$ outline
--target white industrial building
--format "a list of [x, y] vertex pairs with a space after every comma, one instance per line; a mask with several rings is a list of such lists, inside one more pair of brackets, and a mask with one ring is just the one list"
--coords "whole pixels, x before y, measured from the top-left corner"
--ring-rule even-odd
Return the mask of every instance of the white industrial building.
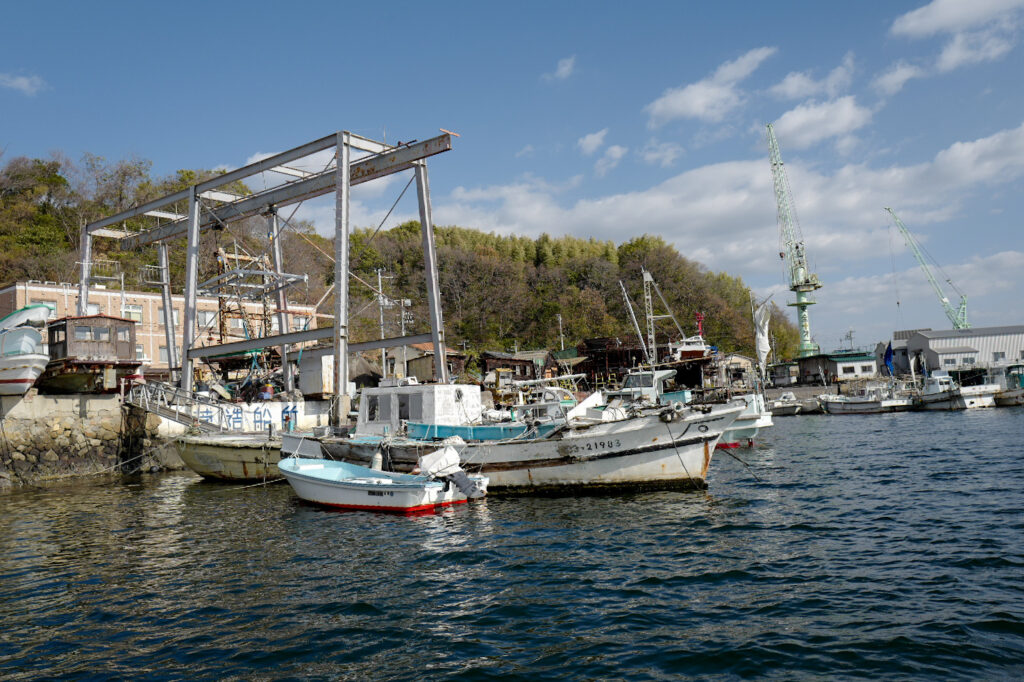
[[923, 364], [930, 370], [959, 370], [973, 368], [996, 367], [1024, 361], [1024, 325], [974, 328], [954, 330], [918, 330], [906, 340], [907, 357], [917, 358], [917, 368]]

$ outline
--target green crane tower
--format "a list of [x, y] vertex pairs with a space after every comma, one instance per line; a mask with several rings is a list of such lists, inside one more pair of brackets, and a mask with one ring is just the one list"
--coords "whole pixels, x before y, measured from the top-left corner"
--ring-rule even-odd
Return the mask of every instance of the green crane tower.
[[815, 303], [811, 294], [822, 286], [816, 274], [809, 274], [801, 230], [797, 221], [795, 208], [789, 184], [772, 124], [768, 123], [767, 130], [771, 168], [777, 207], [777, 215], [780, 233], [780, 256], [785, 262], [791, 291], [794, 292], [796, 300], [787, 304], [796, 307], [800, 334], [799, 358], [820, 353], [820, 347], [813, 342], [811, 335], [808, 308]]
[[949, 299], [944, 293], [927, 262], [918, 244], [904, 224], [891, 208], [887, 207], [884, 209], [890, 214], [921, 267], [933, 289], [937, 295], [946, 315], [956, 330], [971, 328], [967, 318], [967, 296], [958, 290], [951, 280], [947, 278], [947, 282], [960, 296], [959, 309], [954, 309]]

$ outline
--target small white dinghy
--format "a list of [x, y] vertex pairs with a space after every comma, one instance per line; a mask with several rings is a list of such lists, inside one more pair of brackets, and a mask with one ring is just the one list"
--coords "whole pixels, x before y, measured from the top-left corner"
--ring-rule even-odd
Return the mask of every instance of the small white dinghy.
[[484, 476], [467, 474], [459, 465], [459, 454], [449, 445], [443, 449], [423, 456], [419, 461], [420, 474], [406, 474], [387, 472], [340, 461], [291, 457], [279, 460], [278, 469], [301, 499], [323, 505], [346, 509], [407, 513], [424, 512], [482, 497], [486, 494], [488, 479]]

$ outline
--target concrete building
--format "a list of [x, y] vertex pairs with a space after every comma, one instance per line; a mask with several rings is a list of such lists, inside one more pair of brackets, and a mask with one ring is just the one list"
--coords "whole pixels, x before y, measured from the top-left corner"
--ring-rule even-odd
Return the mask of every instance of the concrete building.
[[907, 339], [906, 346], [909, 357], [917, 357], [919, 365], [922, 361], [929, 370], [960, 370], [974, 368], [996, 367], [1024, 361], [1024, 324], [1014, 326], [984, 327], [955, 330], [924, 330], [916, 332]]
[[[89, 291], [88, 314], [102, 314], [129, 319], [136, 321], [136, 357], [154, 369], [166, 369], [168, 356], [162, 297], [159, 292], [120, 291], [93, 284]], [[77, 315], [78, 287], [74, 284], [29, 280], [0, 288], [0, 317], [28, 305], [41, 304], [51, 308], [51, 319]], [[218, 299], [214, 297], [199, 297], [197, 301], [197, 333], [196, 346], [219, 345]], [[278, 333], [277, 315], [271, 315], [271, 330], [248, 329], [240, 316], [230, 317], [224, 343], [258, 336]], [[316, 317], [312, 306], [289, 303], [289, 331], [316, 328]], [[173, 319], [179, 356], [182, 342], [181, 322], [184, 314], [184, 297], [175, 294], [172, 298]], [[245, 302], [245, 312], [255, 319], [262, 319], [264, 311], [262, 304], [257, 302]], [[276, 312], [276, 308], [271, 306], [271, 313]]]
[[829, 353], [821, 353], [797, 359], [799, 370], [799, 383], [806, 385], [826, 385], [841, 381], [877, 377], [879, 373], [875, 357], [872, 353], [859, 350], [842, 350]]

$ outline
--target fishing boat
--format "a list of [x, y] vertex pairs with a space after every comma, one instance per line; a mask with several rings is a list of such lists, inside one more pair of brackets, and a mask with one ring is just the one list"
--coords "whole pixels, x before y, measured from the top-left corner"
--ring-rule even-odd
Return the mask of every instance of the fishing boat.
[[41, 328], [46, 326], [51, 310], [49, 306], [38, 304], [33, 304], [14, 311], [0, 319], [0, 331], [11, 329], [23, 326], [28, 326]]
[[971, 386], [962, 386], [956, 382], [945, 371], [936, 371], [926, 378], [920, 394], [920, 408], [927, 410], [955, 410], [994, 407], [996, 403], [995, 398], [1000, 389], [997, 384], [983, 384]]
[[21, 326], [0, 330], [0, 395], [24, 395], [33, 385], [49, 363], [49, 355], [42, 352], [42, 337], [39, 331], [31, 327]]
[[837, 395], [833, 394], [821, 395], [818, 399], [825, 412], [829, 414], [875, 414], [908, 411], [913, 409], [917, 406], [917, 402], [913, 396], [907, 392], [897, 389], [895, 385], [889, 385], [877, 383], [872, 383], [856, 389], [852, 394]]
[[793, 416], [799, 414], [803, 405], [795, 396], [793, 392], [785, 392], [776, 399], [771, 402], [771, 410], [772, 416]]
[[64, 394], [87, 393], [116, 393], [125, 381], [140, 377], [138, 372], [142, 361], [136, 357], [136, 323], [131, 320], [98, 314], [60, 318], [50, 323], [47, 328], [50, 361], [38, 381], [39, 392]]
[[189, 468], [205, 478], [211, 480], [237, 482], [254, 482], [280, 478], [278, 463], [281, 457], [281, 441], [279, 437], [272, 437], [267, 433], [234, 433], [226, 432], [214, 434], [191, 434], [178, 437], [175, 442], [178, 453], [182, 460]]
[[[460, 443], [458, 447], [465, 470], [488, 476], [490, 489], [513, 493], [557, 492], [569, 489], [658, 488], [704, 488], [714, 446], [745, 405], [738, 402], [693, 408], [682, 405], [627, 408], [607, 404], [599, 391], [570, 410], [561, 426], [543, 438], [513, 438]], [[456, 422], [462, 415], [475, 412], [480, 387], [469, 385], [415, 384], [364, 390], [355, 430], [350, 435], [316, 437], [311, 434], [283, 434], [283, 451], [286, 455], [315, 441], [331, 459], [367, 464], [379, 456], [385, 468], [398, 471], [410, 471], [421, 456], [438, 448], [442, 441], [411, 439], [402, 431], [402, 415], [423, 414], [428, 410], [439, 423]], [[444, 395], [455, 396], [458, 390], [459, 399], [446, 404]], [[436, 409], [447, 404], [448, 410]]]
[[743, 401], [743, 409], [723, 435], [717, 446], [721, 448], [735, 448], [743, 446], [752, 446], [759, 432], [763, 429], [773, 426], [772, 413], [767, 406], [763, 392], [753, 392], [738, 397]]
[[418, 463], [419, 473], [407, 474], [383, 471], [346, 462], [296, 457], [283, 458], [277, 466], [300, 499], [333, 508], [382, 512], [413, 513], [425, 512], [483, 497], [487, 492], [488, 478], [480, 475], [468, 475], [459, 465], [459, 454], [450, 446], [420, 458]]
[[1003, 407], [1024, 405], [1024, 365], [1019, 364], [1010, 366], [999, 372], [997, 382], [1000, 387], [994, 398], [997, 406]]

